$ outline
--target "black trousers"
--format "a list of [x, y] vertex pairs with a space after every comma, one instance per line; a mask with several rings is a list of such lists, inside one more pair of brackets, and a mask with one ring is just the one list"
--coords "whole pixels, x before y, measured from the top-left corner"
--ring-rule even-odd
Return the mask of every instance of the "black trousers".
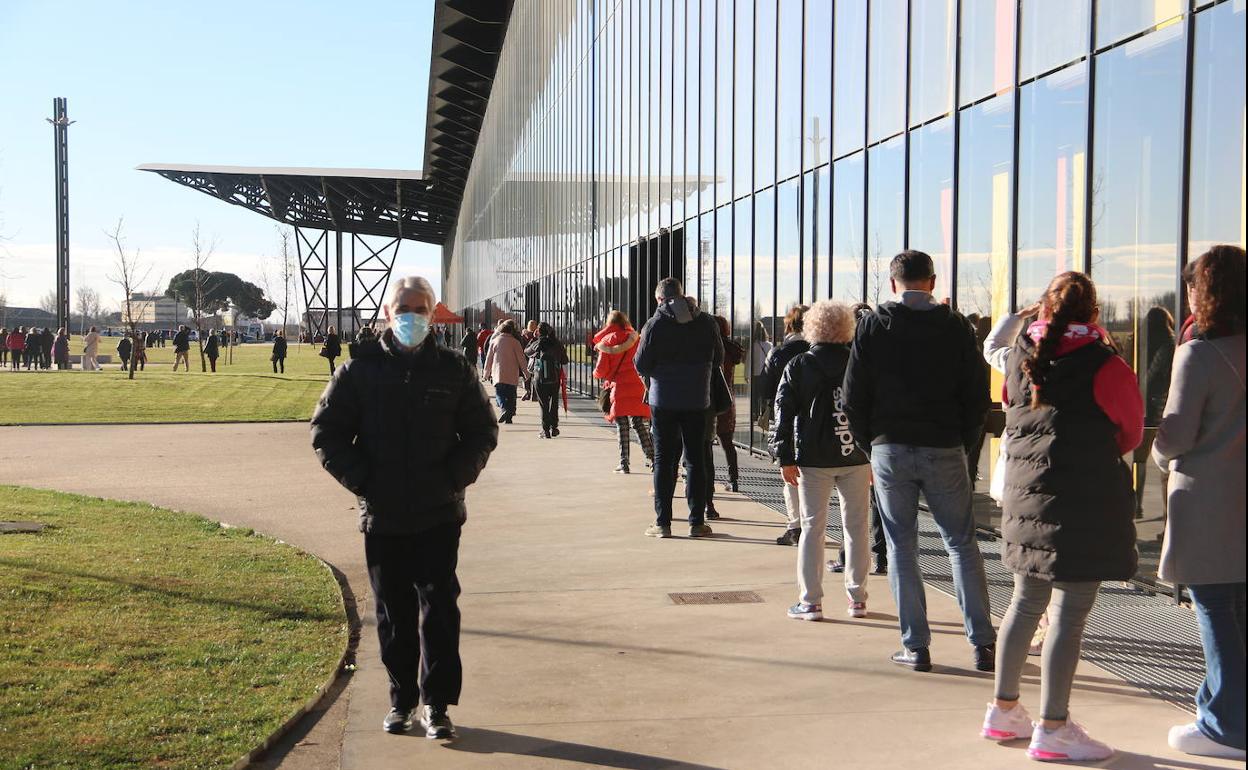
[[652, 408], [652, 438], [655, 453], [653, 477], [656, 524], [670, 527], [678, 464], [684, 454], [687, 474], [686, 494], [690, 525], [705, 523], [707, 462], [709, 446], [706, 437], [708, 423], [706, 410], [680, 411]]
[[398, 709], [411, 710], [419, 702], [428, 705], [457, 705], [462, 686], [462, 666], [459, 654], [460, 616], [457, 604], [460, 588], [455, 572], [461, 528], [459, 523], [442, 524], [417, 535], [365, 534], [366, 561], [376, 606], [377, 626], [382, 661], [389, 675], [391, 706]]
[[541, 411], [542, 427], [545, 432], [558, 428], [559, 419], [558, 412], [560, 389], [559, 383], [544, 383], [538, 382], [534, 384], [533, 389]]

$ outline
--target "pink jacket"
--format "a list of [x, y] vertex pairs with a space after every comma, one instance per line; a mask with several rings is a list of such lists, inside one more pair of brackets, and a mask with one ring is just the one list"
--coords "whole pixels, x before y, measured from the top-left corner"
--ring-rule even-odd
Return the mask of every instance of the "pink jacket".
[[495, 384], [518, 385], [523, 378], [527, 363], [522, 343], [510, 334], [498, 334], [490, 344], [485, 366]]

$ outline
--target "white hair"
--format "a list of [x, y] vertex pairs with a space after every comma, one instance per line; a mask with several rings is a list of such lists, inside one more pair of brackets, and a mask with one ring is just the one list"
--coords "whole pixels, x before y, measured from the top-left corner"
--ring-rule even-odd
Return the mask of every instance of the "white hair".
[[423, 294], [429, 299], [429, 308], [431, 312], [437, 301], [437, 297], [431, 284], [425, 278], [418, 276], [407, 276], [396, 280], [392, 286], [389, 305], [393, 306], [397, 304], [402, 293], [406, 291], [415, 291]]

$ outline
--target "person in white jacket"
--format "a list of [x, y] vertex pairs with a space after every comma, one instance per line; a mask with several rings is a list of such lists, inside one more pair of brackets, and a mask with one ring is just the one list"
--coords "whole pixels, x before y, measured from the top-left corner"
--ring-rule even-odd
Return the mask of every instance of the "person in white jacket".
[[91, 326], [89, 331], [84, 337], [84, 346], [82, 358], [82, 369], [85, 371], [100, 371], [100, 367], [97, 359], [100, 337], [96, 326]]

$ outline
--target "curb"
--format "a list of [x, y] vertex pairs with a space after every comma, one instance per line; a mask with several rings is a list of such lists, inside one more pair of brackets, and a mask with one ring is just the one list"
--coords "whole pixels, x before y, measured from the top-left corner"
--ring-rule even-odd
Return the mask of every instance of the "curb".
[[230, 765], [230, 770], [245, 770], [288, 734], [300, 721], [323, 702], [340, 677], [349, 675], [354, 669], [354, 660], [361, 629], [355, 599], [347, 583], [345, 575], [318, 556], [292, 545], [297, 550], [315, 559], [330, 573], [339, 587], [340, 601], [347, 623], [348, 635], [343, 651], [333, 671], [308, 699], [260, 743]]

